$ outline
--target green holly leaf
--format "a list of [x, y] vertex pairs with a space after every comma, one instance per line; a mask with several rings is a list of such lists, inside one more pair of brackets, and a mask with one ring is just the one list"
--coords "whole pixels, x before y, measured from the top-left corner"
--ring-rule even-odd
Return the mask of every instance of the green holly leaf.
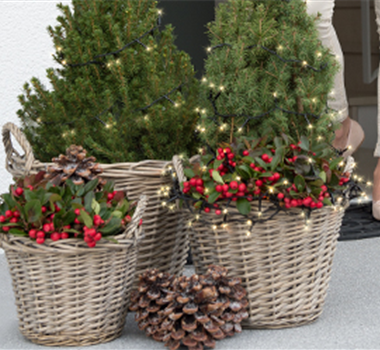
[[306, 183], [303, 177], [299, 175], [297, 175], [294, 180], [294, 183], [296, 187], [299, 192], [303, 192], [305, 190], [306, 184]]
[[28, 223], [32, 223], [38, 221], [42, 216], [42, 209], [41, 211], [42, 206], [40, 201], [36, 199], [26, 203], [25, 206], [25, 213], [27, 217], [27, 221]]
[[15, 236], [18, 236], [25, 237], [29, 235], [24, 231], [18, 229], [12, 228], [7, 232]]
[[306, 151], [309, 151], [310, 145], [308, 137], [307, 137], [303, 135], [302, 137], [301, 135], [301, 142], [299, 146], [302, 147], [300, 148]]
[[80, 211], [79, 220], [82, 221], [88, 228], [92, 228], [93, 224], [93, 221], [89, 214], [88, 214], [83, 210]]
[[251, 206], [249, 201], [247, 199], [243, 198], [239, 198], [236, 203], [237, 208], [239, 212], [243, 215], [247, 215], [249, 214], [251, 210]]
[[194, 171], [193, 170], [189, 168], [185, 168], [184, 171], [185, 176], [189, 179], [193, 178], [195, 175]]
[[215, 181], [219, 183], [224, 184], [224, 182], [218, 171], [214, 170], [212, 172], [212, 177]]
[[209, 196], [207, 200], [209, 201], [207, 202], [211, 204], [214, 203], [216, 201], [220, 194], [219, 192], [215, 191], [213, 191]]
[[327, 177], [325, 172], [323, 171], [322, 170], [319, 174], [319, 178], [322, 179], [323, 182], [326, 183]]
[[100, 204], [97, 202], [95, 198], [92, 199], [91, 207], [93, 211], [95, 214], [99, 214], [101, 207], [100, 209]]
[[101, 233], [106, 234], [112, 234], [116, 232], [121, 226], [121, 219], [116, 217], [112, 217], [110, 221], [103, 227], [100, 229], [99, 230]]

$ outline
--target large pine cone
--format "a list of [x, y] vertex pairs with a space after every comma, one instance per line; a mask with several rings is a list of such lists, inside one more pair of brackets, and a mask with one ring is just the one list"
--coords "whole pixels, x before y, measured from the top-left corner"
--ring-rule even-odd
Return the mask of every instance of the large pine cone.
[[99, 178], [99, 188], [105, 185], [105, 181], [98, 176], [104, 171], [100, 168], [98, 163], [95, 163], [96, 159], [95, 157], [86, 157], [87, 151], [81, 146], [71, 145], [66, 151], [66, 155], [59, 155], [59, 157], [51, 159], [55, 164], [48, 167], [45, 178], [52, 183], [58, 186], [64, 183], [67, 179], [71, 179], [74, 184], [78, 185], [86, 183], [96, 178]]
[[178, 278], [165, 274], [160, 273], [156, 270], [150, 270], [140, 277], [139, 289], [133, 293], [131, 310], [137, 312], [135, 317], [140, 329], [145, 330], [146, 334], [156, 340], [161, 341], [172, 350], [178, 349], [181, 343], [191, 350], [201, 350], [205, 347], [215, 348], [215, 340], [222, 339], [228, 336], [232, 336], [237, 332], [241, 332], [241, 321], [249, 316], [246, 310], [248, 303], [245, 290], [241, 285], [241, 279], [227, 277], [227, 269], [211, 264], [206, 275], [194, 275], [190, 277], [183, 276]]

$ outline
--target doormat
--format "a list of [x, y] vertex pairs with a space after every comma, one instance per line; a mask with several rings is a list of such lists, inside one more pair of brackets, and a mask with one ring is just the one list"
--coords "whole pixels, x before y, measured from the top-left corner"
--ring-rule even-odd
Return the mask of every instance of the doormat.
[[346, 211], [343, 220], [341, 228], [340, 235], [338, 239], [339, 241], [350, 240], [354, 240], [375, 237], [380, 237], [380, 221], [375, 220], [372, 216], [372, 202], [368, 202], [364, 204], [351, 204], [349, 208]]

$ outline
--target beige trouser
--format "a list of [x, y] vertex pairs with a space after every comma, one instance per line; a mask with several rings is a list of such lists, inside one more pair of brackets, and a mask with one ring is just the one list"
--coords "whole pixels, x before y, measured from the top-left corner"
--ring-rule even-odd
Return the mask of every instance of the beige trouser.
[[[337, 122], [341, 122], [348, 117], [348, 105], [344, 82], [344, 60], [342, 50], [334, 28], [332, 24], [332, 19], [335, 2], [335, 0], [305, 0], [307, 3], [307, 10], [310, 15], [314, 15], [321, 14], [321, 20], [317, 22], [317, 28], [319, 32], [320, 39], [324, 46], [328, 47], [335, 54], [341, 65], [341, 69], [335, 78], [334, 87], [331, 98], [328, 103], [330, 108], [338, 111]], [[380, 98], [378, 97], [378, 141], [374, 153], [375, 157], [380, 157]], [[380, 35], [380, 0], [375, 0], [376, 21], [379, 35]], [[380, 70], [379, 68], [378, 85], [378, 96], [380, 91]]]

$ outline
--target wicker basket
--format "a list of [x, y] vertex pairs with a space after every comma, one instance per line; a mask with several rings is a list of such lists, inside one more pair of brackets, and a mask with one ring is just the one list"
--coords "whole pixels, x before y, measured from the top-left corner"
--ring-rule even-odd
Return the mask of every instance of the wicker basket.
[[[103, 179], [115, 181], [115, 189], [126, 191], [129, 199], [137, 200], [141, 194], [146, 194], [150, 200], [143, 216], [145, 237], [141, 242], [139, 248], [139, 254], [136, 269], [135, 285], [137, 285], [139, 275], [148, 268], [154, 268], [174, 274], [182, 274], [188, 252], [188, 236], [184, 221], [183, 212], [177, 210], [173, 212], [162, 206], [162, 196], [157, 192], [160, 188], [174, 185], [171, 174], [163, 175], [163, 171], [173, 165], [173, 161], [163, 161], [147, 160], [135, 163], [100, 164], [104, 170], [102, 175]], [[3, 126], [3, 139], [6, 155], [6, 169], [15, 177], [22, 176], [44, 170], [51, 163], [43, 163], [35, 160], [31, 146], [20, 129], [12, 123], [8, 123]], [[13, 146], [11, 140], [12, 134], [25, 153], [21, 156]]]
[[[306, 221], [302, 214], [302, 210], [298, 208], [282, 211], [267, 221], [256, 223], [251, 233], [247, 235], [249, 225], [242, 220], [242, 216], [235, 207], [228, 208], [228, 223], [226, 227], [213, 228], [214, 223], [220, 223], [221, 217], [211, 212], [202, 214], [203, 221], [196, 221], [191, 214], [187, 219], [192, 221], [192, 230], [189, 232], [191, 251], [196, 273], [204, 274], [210, 264], [222, 265], [227, 268], [231, 276], [240, 277], [248, 293], [249, 307], [248, 306], [249, 318], [242, 323], [245, 328], [281, 328], [298, 326], [312, 322], [321, 314], [329, 282], [334, 254], [345, 209], [341, 206], [337, 208], [327, 207], [312, 211], [309, 226], [305, 225]], [[261, 219], [268, 219], [273, 213], [271, 203], [262, 201]], [[252, 205], [251, 217], [258, 217], [259, 209], [257, 203]]]
[[46, 240], [44, 245], [37, 244], [28, 237], [18, 237], [0, 233], [0, 243], [5, 252], [11, 274], [21, 333], [32, 342], [48, 346], [83, 346], [107, 342], [120, 336], [124, 326], [128, 309], [129, 297], [135, 273], [138, 249], [138, 244], [142, 237], [139, 223], [146, 206], [146, 196], [141, 196], [132, 220], [125, 232], [114, 237], [119, 243], [113, 243], [104, 239], [98, 242], [95, 248], [88, 248], [85, 241], [73, 238], [59, 241]]

